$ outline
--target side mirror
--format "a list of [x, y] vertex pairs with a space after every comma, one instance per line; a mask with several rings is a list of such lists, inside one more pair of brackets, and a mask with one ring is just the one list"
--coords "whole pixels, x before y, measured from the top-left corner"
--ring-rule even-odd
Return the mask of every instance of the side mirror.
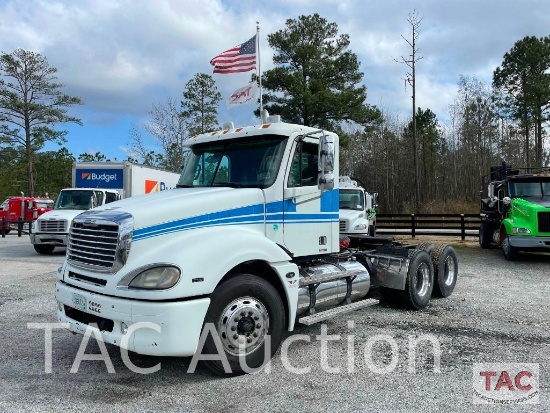
[[318, 155], [320, 171], [321, 176], [319, 181], [321, 186], [321, 190], [330, 190], [334, 188], [334, 164], [335, 152], [334, 137], [323, 134], [319, 140], [319, 150]]
[[374, 193], [372, 193], [372, 208], [377, 208], [378, 206], [378, 193], [376, 192]]

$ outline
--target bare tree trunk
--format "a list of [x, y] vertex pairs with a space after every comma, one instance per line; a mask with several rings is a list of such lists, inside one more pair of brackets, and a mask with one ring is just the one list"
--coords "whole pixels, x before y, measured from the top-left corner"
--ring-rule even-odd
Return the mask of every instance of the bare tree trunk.
[[410, 41], [401, 36], [409, 45], [411, 48], [411, 54], [408, 59], [402, 56], [400, 60], [395, 60], [399, 63], [405, 64], [412, 70], [407, 75], [406, 81], [412, 86], [412, 113], [413, 135], [413, 140], [412, 144], [413, 148], [414, 173], [415, 189], [415, 201], [414, 206], [416, 214], [420, 212], [421, 199], [418, 155], [417, 151], [418, 147], [416, 121], [416, 103], [415, 80], [415, 65], [418, 60], [422, 59], [422, 57], [417, 57], [418, 50], [416, 44], [416, 40], [418, 36], [418, 30], [421, 24], [423, 17], [419, 17], [415, 10], [413, 13], [409, 13], [408, 21], [412, 28], [412, 40]]

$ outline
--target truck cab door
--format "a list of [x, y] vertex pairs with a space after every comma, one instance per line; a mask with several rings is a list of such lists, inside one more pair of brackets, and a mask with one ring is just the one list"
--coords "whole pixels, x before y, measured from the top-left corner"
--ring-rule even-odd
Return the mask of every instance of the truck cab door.
[[[331, 244], [331, 218], [330, 214], [325, 213], [326, 205], [319, 182], [320, 176], [318, 154], [318, 139], [307, 137], [294, 143], [291, 155], [291, 161], [285, 175], [284, 192], [283, 224], [284, 228], [284, 246], [295, 256], [315, 255], [327, 253], [327, 249]], [[338, 204], [338, 194], [336, 194], [336, 209]]]

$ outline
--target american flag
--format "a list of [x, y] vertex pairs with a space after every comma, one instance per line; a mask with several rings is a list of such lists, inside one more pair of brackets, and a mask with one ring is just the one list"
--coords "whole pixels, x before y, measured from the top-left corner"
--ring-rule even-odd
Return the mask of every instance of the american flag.
[[225, 74], [247, 72], [256, 69], [256, 34], [248, 41], [223, 52], [214, 58], [209, 62], [215, 67], [213, 73]]

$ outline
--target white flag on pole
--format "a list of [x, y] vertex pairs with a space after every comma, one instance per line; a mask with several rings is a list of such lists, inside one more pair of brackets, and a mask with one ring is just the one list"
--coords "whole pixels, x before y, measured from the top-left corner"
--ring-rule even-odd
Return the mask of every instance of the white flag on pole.
[[257, 90], [257, 82], [250, 82], [247, 86], [241, 87], [231, 94], [227, 102], [228, 109], [255, 101]]

